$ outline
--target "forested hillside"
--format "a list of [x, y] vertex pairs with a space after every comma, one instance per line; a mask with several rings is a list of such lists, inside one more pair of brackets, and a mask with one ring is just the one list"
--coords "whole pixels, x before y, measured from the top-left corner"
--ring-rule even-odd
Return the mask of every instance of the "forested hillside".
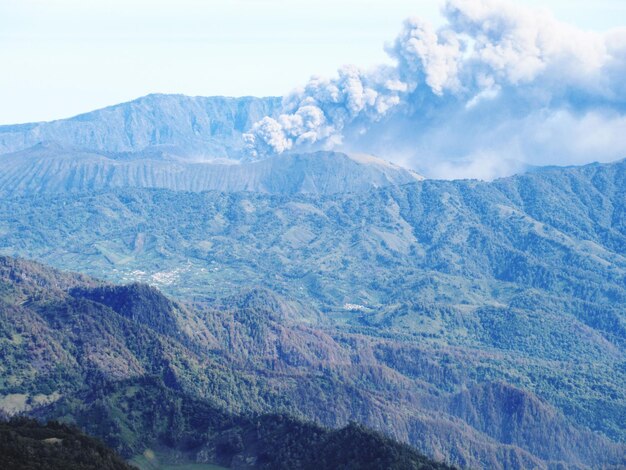
[[[581, 400], [584, 394], [619, 394], [619, 377], [606, 374], [602, 390], [595, 379], [603, 370], [558, 371], [544, 359], [474, 347], [445, 346], [441, 337], [384, 334], [362, 326], [322, 326], [317, 312], [266, 290], [257, 289], [209, 303], [183, 304], [169, 300], [153, 288], [139, 284], [114, 286], [81, 276], [62, 274], [34, 263], [4, 258], [0, 264], [2, 353], [6, 360], [0, 378], [4, 413], [27, 412], [43, 418], [70, 420], [104, 440], [125, 456], [140, 455], [157, 444], [176, 449], [210, 449], [186, 457], [233, 465], [216, 454], [216, 438], [232, 429], [232, 412], [257, 415], [270, 412], [298, 416], [335, 428], [356, 420], [409, 443], [437, 459], [447, 459], [459, 465], [519, 468], [556, 464], [586, 466], [623, 464], [624, 446], [585, 429], [585, 423], [574, 423], [562, 401], [541, 399], [525, 384], [536, 378], [537, 393], [551, 391], [564, 382], [577, 381], [580, 391], [571, 394], [565, 404]], [[610, 398], [586, 412], [610, 419]], [[199, 435], [193, 426], [212, 422], [222, 431]], [[203, 416], [199, 409], [212, 410], [205, 421], [194, 424], [192, 417]], [[318, 439], [306, 449], [332, 445]], [[248, 443], [249, 431], [232, 431]], [[404, 451], [394, 449], [390, 455], [405, 460]], [[276, 455], [291, 451], [276, 446]]]
[[[433, 462], [409, 447], [355, 424], [333, 431], [280, 414], [264, 415], [258, 411], [281, 408], [279, 395], [269, 392], [267, 383], [252, 384], [253, 376], [240, 377], [228, 362], [215, 357], [215, 340], [202, 319], [145, 285], [115, 287], [78, 276], [64, 275], [35, 264], [2, 258], [0, 272], [0, 327], [3, 358], [1, 403], [5, 414], [29, 413], [44, 420], [52, 418], [75, 424], [92, 435], [98, 436], [126, 458], [149, 455], [154, 447], [171, 462], [215, 463], [231, 468], [291, 469], [336, 468], [442, 469], [450, 467]], [[11, 468], [128, 468], [121, 460], [95, 441], [79, 434], [76, 430], [54, 423], [43, 426], [31, 421], [15, 420], [0, 424], [0, 463]], [[241, 321], [250, 325], [250, 315], [241, 303]], [[238, 406], [246, 414], [233, 414]], [[253, 307], [255, 299], [249, 298], [248, 306]]]
[[26, 419], [15, 419], [8, 422], [0, 422], [0, 468], [11, 470], [132, 470], [136, 469], [127, 463], [120, 457], [107, 448], [100, 442], [83, 434], [77, 429], [58, 423], [53, 422], [43, 425], [35, 421]]

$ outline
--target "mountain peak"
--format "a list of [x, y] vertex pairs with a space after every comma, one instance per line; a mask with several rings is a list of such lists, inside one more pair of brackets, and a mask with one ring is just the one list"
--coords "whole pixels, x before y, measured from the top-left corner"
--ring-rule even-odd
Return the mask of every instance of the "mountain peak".
[[13, 152], [31, 147], [43, 140], [55, 140], [61, 145], [101, 152], [140, 152], [152, 147], [167, 146], [180, 157], [202, 155], [207, 158], [231, 158], [240, 156], [243, 145], [242, 133], [248, 129], [258, 120], [267, 115], [275, 115], [281, 100], [277, 98], [265, 98], [191, 97], [183, 95], [163, 95], [155, 94], [64, 119], [48, 122], [8, 126], [0, 126], [0, 154]]

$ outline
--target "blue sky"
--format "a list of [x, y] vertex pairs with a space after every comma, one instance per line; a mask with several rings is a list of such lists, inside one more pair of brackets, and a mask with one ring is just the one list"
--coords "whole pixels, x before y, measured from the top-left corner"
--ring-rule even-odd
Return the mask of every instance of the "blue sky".
[[[331, 75], [342, 64], [350, 63], [366, 67], [390, 61], [382, 47], [398, 35], [403, 18], [417, 15], [434, 24], [441, 23], [438, 1], [303, 0], [180, 0], [176, 1], [118, 0], [0, 0], [0, 123], [5, 124], [60, 118], [156, 92], [198, 95], [281, 95], [302, 84], [313, 74]], [[524, 0], [513, 3], [547, 8], [559, 19], [585, 29], [602, 31], [626, 24], [626, 4], [623, 0], [567, 1], [546, 1]]]

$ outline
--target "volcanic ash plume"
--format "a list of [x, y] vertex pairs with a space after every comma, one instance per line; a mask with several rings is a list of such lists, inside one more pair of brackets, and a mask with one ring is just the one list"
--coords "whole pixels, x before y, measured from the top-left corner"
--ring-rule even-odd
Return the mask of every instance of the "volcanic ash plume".
[[[267, 117], [256, 123], [245, 137], [252, 156], [261, 157], [296, 149], [344, 148], [378, 152], [436, 176], [450, 177], [451, 161], [455, 167], [480, 168], [479, 160], [509, 159], [529, 163], [544, 162], [558, 153], [572, 163], [588, 158], [592, 153], [595, 159], [614, 159], [626, 154], [626, 29], [604, 33], [583, 31], [557, 21], [546, 12], [520, 8], [498, 0], [449, 0], [442, 9], [446, 22], [439, 30], [416, 18], [406, 20], [400, 34], [386, 50], [396, 65], [365, 71], [353, 66], [342, 67], [334, 78], [313, 77], [305, 86], [284, 97], [282, 113], [276, 118]], [[489, 164], [491, 174], [466, 176], [492, 177], [507, 171], [506, 164]]]

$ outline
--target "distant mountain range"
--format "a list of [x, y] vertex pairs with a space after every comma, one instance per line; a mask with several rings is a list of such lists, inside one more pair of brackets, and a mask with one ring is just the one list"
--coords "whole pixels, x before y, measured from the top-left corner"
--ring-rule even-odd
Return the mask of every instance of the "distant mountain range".
[[177, 95], [150, 95], [140, 99], [60, 121], [0, 127], [0, 194], [78, 191], [131, 187], [160, 188], [185, 191], [247, 191], [276, 194], [332, 194], [340, 192], [357, 192], [379, 187], [409, 183], [422, 178], [413, 172], [371, 156], [323, 152], [308, 154], [290, 154], [255, 162], [248, 161], [243, 146], [242, 133], [263, 116], [274, 113], [281, 101], [276, 98], [208, 98]]
[[50, 122], [0, 126], [0, 153], [9, 153], [24, 150], [43, 142], [55, 142], [61, 146], [114, 154], [159, 151], [185, 159], [202, 160], [221, 158], [240, 158], [243, 145], [241, 135], [258, 120], [268, 115], [274, 115], [280, 107], [281, 98], [260, 98], [192, 97], [181, 95], [149, 95], [133, 101], [109, 107], [70, 118]]
[[[408, 443], [431, 457], [468, 468], [619, 468], [625, 464], [626, 372], [626, 161], [564, 168], [534, 168], [532, 172], [491, 182], [422, 180], [417, 174], [369, 156], [327, 152], [288, 154], [252, 162], [245, 156], [241, 135], [260, 116], [277, 112], [279, 99], [196, 98], [154, 95], [63, 121], [0, 127], [0, 251], [127, 285], [116, 286], [5, 257], [0, 264], [0, 349], [10, 365], [0, 369], [0, 409], [75, 420], [128, 456], [143, 452], [142, 434], [163, 445], [162, 417], [171, 411], [174, 446], [186, 445], [190, 423], [177, 410], [176, 393], [234, 413], [287, 414], [338, 429], [354, 420]], [[135, 396], [142, 405], [173, 394], [173, 403], [157, 415], [127, 415]], [[196, 445], [214, 453], [208, 434]], [[250, 440], [233, 430], [235, 448]], [[154, 286], [177, 299], [166, 298]]]

